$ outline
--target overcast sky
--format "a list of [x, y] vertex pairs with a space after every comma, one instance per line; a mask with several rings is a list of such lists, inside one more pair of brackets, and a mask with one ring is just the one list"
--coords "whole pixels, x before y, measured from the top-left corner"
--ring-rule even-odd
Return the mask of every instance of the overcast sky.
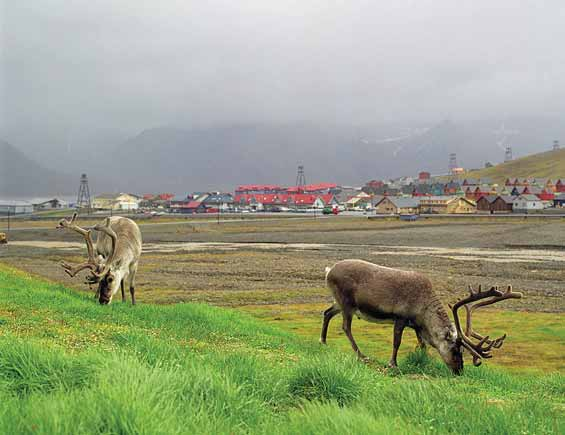
[[134, 133], [145, 128], [171, 124], [189, 126], [239, 122], [308, 120], [335, 123], [368, 123], [386, 120], [425, 122], [432, 120], [530, 115], [556, 115], [565, 108], [565, 0], [509, 0], [467, 1], [413, 0], [368, 1], [258, 0], [249, 1], [129, 0], [0, 0], [1, 27], [0, 131], [68, 129], [121, 129]]

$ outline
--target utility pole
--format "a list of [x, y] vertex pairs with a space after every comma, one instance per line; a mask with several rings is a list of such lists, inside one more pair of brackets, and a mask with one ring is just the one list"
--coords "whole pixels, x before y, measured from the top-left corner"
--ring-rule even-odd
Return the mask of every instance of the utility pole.
[[450, 175], [451, 174], [453, 174], [453, 170], [458, 167], [456, 153], [450, 153], [449, 156], [449, 163], [448, 167]]
[[507, 146], [505, 150], [505, 162], [508, 162], [513, 160], [512, 148], [509, 146]]
[[296, 181], [296, 186], [299, 187], [304, 187], [306, 184], [305, 174], [303, 165], [299, 165], [298, 167]]
[[79, 189], [77, 197], [77, 211], [83, 208], [87, 208], [87, 213], [90, 214], [92, 205], [91, 200], [89, 188], [87, 175], [84, 173], [81, 175]]

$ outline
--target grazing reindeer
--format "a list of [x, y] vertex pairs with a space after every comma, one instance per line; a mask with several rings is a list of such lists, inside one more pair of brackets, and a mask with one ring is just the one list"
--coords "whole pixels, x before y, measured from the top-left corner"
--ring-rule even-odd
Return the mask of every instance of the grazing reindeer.
[[[72, 277], [82, 270], [89, 269], [91, 273], [87, 278], [87, 284], [99, 284], [96, 295], [99, 299], [100, 304], [109, 304], [117, 290], [121, 287], [122, 302], [125, 302], [125, 285], [129, 286], [132, 304], [135, 305], [135, 277], [142, 248], [141, 233], [137, 224], [130, 219], [122, 217], [112, 217], [106, 218], [103, 224], [99, 224], [87, 229], [79, 227], [76, 223], [77, 213], [74, 214], [71, 220], [63, 219], [58, 224], [57, 229], [70, 229], [82, 235], [86, 242], [88, 254], [88, 262], [73, 266], [63, 262], [61, 265], [67, 274]], [[96, 245], [94, 248], [91, 236], [92, 229], [98, 232]]]
[[[326, 268], [326, 280], [336, 302], [324, 312], [324, 316], [320, 342], [325, 345], [329, 322], [333, 317], [341, 312], [343, 317], [343, 329], [350, 342], [353, 349], [360, 359], [366, 360], [365, 356], [361, 353], [351, 333], [352, 316], [356, 315], [372, 322], [388, 319], [394, 321], [393, 350], [388, 367], [397, 367], [397, 354], [404, 328], [408, 326], [415, 330], [420, 345], [428, 344], [437, 349], [442, 358], [455, 374], [461, 374], [463, 369], [462, 348], [466, 349], [473, 357], [473, 363], [476, 367], [481, 364], [481, 358], [492, 358], [491, 349], [501, 347], [506, 336], [492, 340], [473, 331], [471, 324], [473, 310], [507, 299], [521, 298], [523, 294], [513, 292], [510, 286], [504, 294], [496, 286], [487, 291], [475, 291], [470, 287], [470, 295], [460, 300], [451, 307], [455, 323], [451, 322], [447, 312], [436, 293], [432, 289], [432, 283], [422, 274], [380, 266], [361, 260], [345, 260], [337, 263], [331, 268]], [[462, 331], [458, 313], [460, 306], [467, 310], [466, 331]], [[481, 301], [469, 307], [469, 302]], [[470, 338], [475, 338], [479, 342], [473, 342]]]

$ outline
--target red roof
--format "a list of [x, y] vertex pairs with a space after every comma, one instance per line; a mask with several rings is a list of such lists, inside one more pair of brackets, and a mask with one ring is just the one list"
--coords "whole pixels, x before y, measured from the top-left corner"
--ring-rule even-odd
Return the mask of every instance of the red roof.
[[319, 184], [314, 184], [302, 186], [296, 186], [290, 187], [286, 189], [287, 193], [295, 193], [304, 192], [306, 193], [332, 189], [338, 186], [334, 183], [317, 183]]
[[333, 183], [317, 183], [319, 184], [315, 184], [307, 185], [303, 187], [304, 191], [308, 192], [315, 191], [332, 189], [337, 187], [337, 185]]
[[242, 203], [249, 204], [253, 198], [258, 203], [265, 205], [273, 205], [293, 203], [299, 205], [313, 205], [317, 198], [321, 198], [324, 204], [328, 204], [332, 199], [334, 195], [330, 194], [319, 195], [317, 194], [237, 194], [234, 199], [234, 203]]
[[295, 187], [290, 187], [286, 189], [287, 193], [296, 193], [300, 192], [304, 190], [302, 187], [294, 186]]
[[185, 206], [183, 207], [187, 208], [198, 208], [202, 203], [199, 201], [191, 201]]
[[283, 190], [280, 185], [258, 184], [252, 184], [248, 185], [242, 185], [237, 187], [236, 191], [266, 191]]
[[234, 201], [235, 203], [239, 203], [243, 202], [249, 204], [253, 198], [257, 203], [259, 203], [266, 205], [284, 204], [288, 201], [289, 195], [285, 194], [239, 194], [235, 196]]
[[285, 203], [288, 197], [288, 195], [284, 194], [256, 194], [252, 196], [254, 196], [256, 201], [264, 205], [269, 205], [280, 204]]
[[237, 187], [236, 192], [246, 192], [279, 191], [284, 191], [290, 194], [292, 193], [313, 192], [332, 189], [338, 186], [334, 183], [318, 183], [302, 186], [295, 186], [284, 188], [279, 185], [263, 184], [257, 184], [241, 185]]
[[292, 201], [293, 202], [298, 205], [312, 205], [320, 195], [314, 195], [307, 193], [300, 193], [295, 195], [291, 195]]
[[291, 195], [292, 199], [293, 202], [298, 205], [309, 205], [313, 204], [318, 196], [317, 195], [309, 194], [294, 194], [296, 195]]

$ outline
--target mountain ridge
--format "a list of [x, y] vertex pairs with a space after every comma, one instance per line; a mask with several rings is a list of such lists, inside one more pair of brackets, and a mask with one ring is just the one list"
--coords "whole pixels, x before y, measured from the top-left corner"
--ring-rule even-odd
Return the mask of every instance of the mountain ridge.
[[[334, 182], [344, 185], [361, 185], [371, 179], [386, 179], [414, 175], [423, 170], [435, 174], [447, 174], [448, 154], [456, 153], [459, 165], [468, 168], [481, 168], [488, 162], [497, 163], [504, 155], [504, 147], [511, 142], [516, 155], [539, 151], [543, 144], [565, 135], [564, 126], [555, 120], [524, 120], [522, 131], [510, 129], [492, 120], [455, 122], [449, 120], [428, 124], [333, 125], [304, 122], [231, 124], [196, 128], [180, 126], [158, 126], [141, 130], [127, 139], [114, 144], [103, 140], [109, 134], [96, 138], [89, 134], [88, 145], [77, 136], [71, 144], [53, 143], [44, 147], [24, 141], [23, 153], [13, 160], [26, 163], [9, 165], [0, 175], [12, 181], [2, 181], [1, 194], [15, 196], [38, 196], [75, 192], [81, 172], [86, 172], [91, 182], [91, 192], [124, 191], [143, 193], [168, 191], [179, 195], [194, 191], [217, 190], [231, 191], [239, 184], [268, 183], [291, 185], [295, 183], [297, 165], [304, 165], [307, 183]], [[39, 178], [19, 176], [28, 173], [44, 173]], [[8, 176], [18, 165], [24, 169]], [[509, 126], [517, 125], [518, 120], [510, 120]], [[72, 177], [64, 175], [72, 170]]]
[[[137, 189], [146, 190], [157, 184], [163, 189], [177, 191], [182, 185], [187, 190], [229, 189], [238, 184], [259, 183], [293, 184], [298, 164], [305, 166], [307, 182], [332, 181], [342, 184], [360, 185], [372, 178], [388, 178], [404, 175], [416, 175], [419, 171], [446, 172], [448, 153], [457, 152], [461, 159], [482, 165], [482, 157], [492, 159], [495, 155], [486, 139], [481, 142], [486, 144], [478, 157], [472, 140], [464, 127], [447, 120], [431, 127], [417, 129], [408, 134], [357, 129], [350, 126], [324, 126], [306, 123], [287, 125], [257, 124], [227, 126], [204, 129], [185, 129], [177, 127], [158, 127], [145, 130], [120, 145], [114, 153], [114, 161], [126, 161], [137, 170], [123, 173], [123, 182], [129, 186], [137, 184]], [[139, 180], [136, 173], [152, 174], [152, 180]]]
[[45, 168], [30, 158], [13, 145], [4, 140], [0, 140], [0, 156], [1, 160], [0, 167], [0, 196], [8, 198], [61, 194], [69, 194], [73, 190], [69, 184], [69, 178], [54, 171]]

